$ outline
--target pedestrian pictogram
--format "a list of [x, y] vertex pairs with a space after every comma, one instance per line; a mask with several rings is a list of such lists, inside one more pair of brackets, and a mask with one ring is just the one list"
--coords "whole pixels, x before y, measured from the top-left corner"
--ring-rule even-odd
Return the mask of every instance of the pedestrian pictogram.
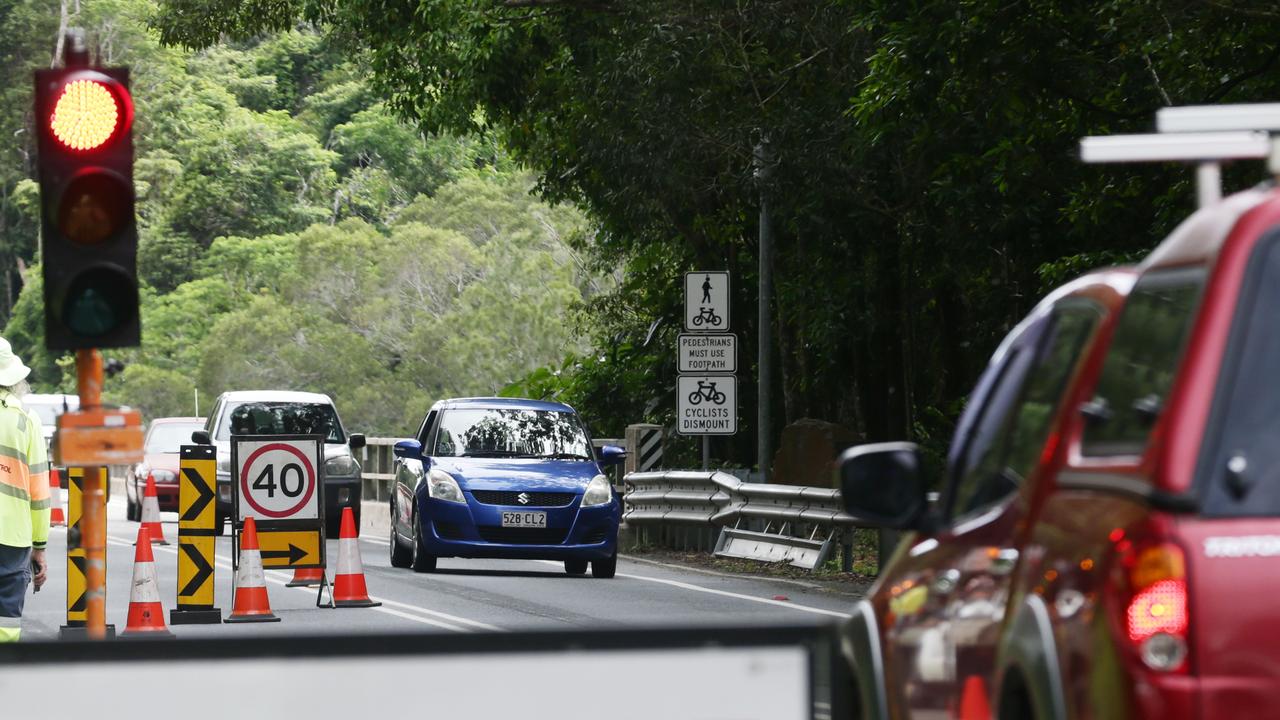
[[215, 548], [217, 528], [215, 479], [216, 467], [216, 452], [214, 446], [200, 445], [185, 445], [180, 448], [179, 482], [178, 571], [176, 608], [170, 612], [170, 625], [221, 623], [221, 611], [214, 606], [215, 570]]
[[729, 329], [730, 304], [729, 300], [730, 280], [728, 271], [699, 271], [685, 274], [685, 329], [694, 332], [723, 332]]
[[728, 435], [736, 432], [737, 406], [737, 386], [736, 377], [731, 375], [681, 375], [678, 379], [678, 404], [677, 432], [686, 435]]

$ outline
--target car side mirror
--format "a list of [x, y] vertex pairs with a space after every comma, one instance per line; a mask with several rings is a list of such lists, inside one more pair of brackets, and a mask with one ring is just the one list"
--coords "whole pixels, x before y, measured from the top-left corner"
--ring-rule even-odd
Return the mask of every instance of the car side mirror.
[[348, 444], [351, 450], [357, 450], [365, 447], [367, 443], [365, 435], [361, 433], [351, 433], [348, 438]]
[[628, 454], [626, 450], [620, 447], [611, 445], [604, 445], [599, 450], [597, 454], [599, 464], [603, 466], [611, 466], [616, 465], [624, 461]]
[[921, 476], [921, 459], [919, 449], [914, 443], [894, 442], [856, 446], [848, 449], [840, 456], [838, 469], [843, 502], [847, 513], [871, 525], [893, 529], [914, 529], [926, 507], [926, 496]]
[[396, 457], [412, 459], [420, 459], [422, 454], [422, 445], [417, 439], [408, 439], [396, 442], [393, 448], [393, 452]]
[[208, 431], [202, 430], [194, 430], [191, 435], [191, 439], [194, 444], [201, 445], [210, 445], [212, 444], [209, 432]]

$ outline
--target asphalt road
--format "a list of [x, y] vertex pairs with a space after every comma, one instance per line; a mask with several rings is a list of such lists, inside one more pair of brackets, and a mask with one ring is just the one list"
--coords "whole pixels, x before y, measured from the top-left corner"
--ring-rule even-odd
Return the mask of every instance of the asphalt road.
[[[283, 621], [267, 623], [170, 626], [176, 636], [214, 636], [386, 632], [473, 632], [578, 628], [793, 624], [828, 623], [846, 616], [855, 598], [798, 582], [716, 574], [622, 557], [616, 579], [606, 580], [565, 575], [560, 562], [441, 559], [437, 573], [422, 574], [390, 567], [386, 537], [361, 537], [360, 547], [369, 592], [383, 606], [365, 609], [323, 609], [315, 607], [315, 588], [285, 588], [292, 572], [266, 572], [272, 609]], [[24, 640], [54, 640], [65, 621], [65, 528], [54, 528], [49, 547], [51, 578], [40, 593], [28, 595], [24, 618]], [[108, 506], [108, 622], [124, 629], [138, 524], [125, 520], [122, 496]], [[172, 545], [154, 547], [161, 595], [168, 615], [176, 596], [176, 513], [162, 513], [165, 535]], [[230, 539], [218, 539], [216, 578], [217, 605], [226, 615], [232, 607]], [[333, 563], [337, 556], [337, 541], [330, 541], [327, 553]]]

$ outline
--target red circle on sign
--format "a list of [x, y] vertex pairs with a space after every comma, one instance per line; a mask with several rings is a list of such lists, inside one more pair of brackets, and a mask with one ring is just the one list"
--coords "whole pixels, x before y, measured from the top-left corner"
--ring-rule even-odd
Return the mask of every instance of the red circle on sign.
[[[274, 518], [285, 518], [290, 516], [308, 503], [314, 493], [317, 480], [315, 470], [309, 460], [298, 448], [282, 443], [272, 443], [259, 448], [250, 455], [242, 466], [241, 479], [241, 495], [249, 505], [264, 516]], [[274, 450], [281, 450], [291, 453], [299, 459], [307, 473], [309, 479], [307, 490], [297, 505], [282, 511], [269, 510], [256, 503], [249, 491], [247, 470], [251, 467], [254, 461], [263, 454]]]

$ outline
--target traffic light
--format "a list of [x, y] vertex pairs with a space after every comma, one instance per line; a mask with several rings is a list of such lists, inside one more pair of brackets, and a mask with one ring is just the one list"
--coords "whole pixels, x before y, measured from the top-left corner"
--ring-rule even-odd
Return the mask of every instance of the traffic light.
[[138, 237], [134, 209], [132, 125], [133, 109], [127, 68], [91, 68], [82, 48], [68, 48], [66, 68], [35, 71], [35, 119], [42, 214], [42, 267], [44, 283], [46, 346], [55, 350], [132, 346], [140, 343], [136, 257]]

